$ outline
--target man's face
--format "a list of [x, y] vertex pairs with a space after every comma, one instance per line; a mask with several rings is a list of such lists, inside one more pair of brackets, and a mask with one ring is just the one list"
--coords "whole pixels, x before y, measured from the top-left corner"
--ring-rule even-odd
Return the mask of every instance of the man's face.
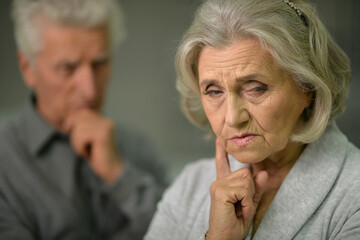
[[41, 23], [43, 32], [41, 36], [41, 49], [36, 56], [34, 63], [30, 63], [20, 52], [20, 65], [27, 85], [34, 89], [37, 101], [37, 108], [41, 115], [53, 126], [62, 132], [62, 125], [67, 118], [73, 113], [81, 109], [90, 109], [96, 111], [100, 111], [105, 92], [106, 85], [110, 72], [109, 45], [108, 36], [106, 28], [85, 28], [63, 25], [47, 21]]

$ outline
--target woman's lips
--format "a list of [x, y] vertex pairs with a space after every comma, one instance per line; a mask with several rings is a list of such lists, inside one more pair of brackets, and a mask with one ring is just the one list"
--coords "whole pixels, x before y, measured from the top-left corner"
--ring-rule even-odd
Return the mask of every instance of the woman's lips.
[[230, 139], [232, 142], [239, 146], [243, 146], [248, 144], [258, 135], [252, 134], [245, 134], [241, 136], [236, 136]]

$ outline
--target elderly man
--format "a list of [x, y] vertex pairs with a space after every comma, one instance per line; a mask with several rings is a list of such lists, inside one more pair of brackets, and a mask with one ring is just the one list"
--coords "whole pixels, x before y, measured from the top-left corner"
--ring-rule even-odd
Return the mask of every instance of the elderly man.
[[26, 85], [34, 91], [28, 105], [20, 116], [2, 127], [0, 134], [0, 239], [141, 239], [147, 227], [163, 188], [164, 169], [144, 140], [125, 129], [115, 128], [112, 121], [102, 116], [100, 112], [111, 67], [111, 51], [121, 37], [121, 14], [114, 0], [15, 0], [13, 4], [13, 15], [18, 52], [19, 65]]

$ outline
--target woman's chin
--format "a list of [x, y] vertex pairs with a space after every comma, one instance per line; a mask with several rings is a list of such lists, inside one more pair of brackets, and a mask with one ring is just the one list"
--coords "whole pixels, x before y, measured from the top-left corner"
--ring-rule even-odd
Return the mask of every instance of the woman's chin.
[[232, 151], [234, 152], [229, 151], [228, 153], [234, 157], [238, 162], [246, 164], [253, 164], [261, 162], [264, 158], [260, 153], [248, 151], [240, 151], [242, 152], [236, 151]]

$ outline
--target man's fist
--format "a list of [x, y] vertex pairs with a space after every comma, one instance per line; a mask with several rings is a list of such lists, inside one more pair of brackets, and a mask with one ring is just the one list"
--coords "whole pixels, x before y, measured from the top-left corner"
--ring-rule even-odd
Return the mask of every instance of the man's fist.
[[114, 135], [114, 124], [112, 120], [105, 118], [93, 111], [85, 109], [87, 110], [82, 110], [71, 115], [66, 119], [63, 125], [63, 131], [69, 135], [72, 146], [79, 155], [88, 160], [90, 165], [94, 172], [106, 182], [111, 183], [115, 181], [121, 173], [123, 169], [123, 166], [120, 155], [117, 150]]

